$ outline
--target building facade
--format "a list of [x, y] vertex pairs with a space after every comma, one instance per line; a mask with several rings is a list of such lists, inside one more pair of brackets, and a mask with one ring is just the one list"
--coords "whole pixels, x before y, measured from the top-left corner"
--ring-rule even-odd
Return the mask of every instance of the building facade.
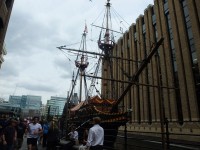
[[71, 100], [69, 102], [70, 107], [78, 105], [79, 101], [78, 93], [74, 93], [72, 96]]
[[12, 104], [16, 104], [20, 106], [21, 106], [21, 102], [22, 96], [18, 96], [10, 95], [9, 98], [9, 103]]
[[42, 104], [40, 111], [40, 115], [41, 117], [45, 117], [46, 113], [46, 105]]
[[51, 96], [51, 99], [49, 100], [47, 100], [46, 109], [46, 114], [47, 116], [49, 112], [49, 115], [56, 116], [61, 116], [63, 112], [64, 107], [66, 102], [66, 98], [65, 97], [61, 97]]
[[21, 103], [21, 107], [23, 108], [30, 109], [35, 109], [39, 110], [41, 108], [42, 104], [42, 97], [41, 96], [27, 95], [22, 95]]
[[[200, 127], [200, 66], [198, 63], [200, 60], [200, 0], [154, 0], [154, 5], [150, 5], [145, 9], [144, 14], [139, 16], [134, 24], [132, 24], [127, 32], [123, 34], [123, 37], [118, 40], [112, 53], [113, 56], [124, 58], [125, 59], [113, 59], [113, 67], [114, 79], [120, 81], [130, 81], [134, 74], [159, 40], [159, 39], [164, 38], [164, 42], [159, 46], [158, 50], [153, 56], [147, 66], [140, 75], [137, 81], [133, 84], [128, 92], [123, 99], [119, 106], [123, 111], [132, 110], [130, 122], [126, 125], [126, 130], [131, 133], [140, 134], [145, 135], [148, 131], [147, 135], [160, 136], [160, 133], [165, 132], [166, 125], [163, 123], [166, 119], [170, 122], [168, 127], [170, 134], [170, 138], [177, 139], [181, 139], [195, 141], [200, 141]], [[124, 91], [129, 83], [125, 82], [116, 82], [114, 91], [111, 88], [111, 81], [103, 81], [102, 94], [114, 93], [117, 99]], [[107, 66], [103, 66], [102, 74], [104, 78], [108, 78]], [[125, 127], [121, 127], [120, 130], [125, 130]], [[106, 93], [106, 89], [110, 89], [110, 91]], [[186, 136], [178, 136], [184, 134]]]
[[6, 55], [7, 51], [6, 53], [6, 50], [4, 42], [5, 37], [9, 21], [13, 5], [14, 1], [15, 0], [1, 0], [0, 3], [0, 69], [1, 67], [1, 66], [4, 61], [3, 56]]
[[11, 106], [15, 106], [16, 108], [20, 108], [21, 110], [21, 117], [28, 117], [41, 116], [42, 100], [41, 101], [42, 97], [40, 96], [28, 95], [16, 96], [10, 95], [9, 97], [9, 101], [8, 105]]
[[10, 95], [9, 98], [9, 102], [10, 104], [14, 104], [18, 105], [22, 108], [31, 109], [37, 109], [39, 110], [41, 108], [42, 104], [42, 99], [41, 101], [42, 97], [40, 96], [28, 95], [16, 96]]

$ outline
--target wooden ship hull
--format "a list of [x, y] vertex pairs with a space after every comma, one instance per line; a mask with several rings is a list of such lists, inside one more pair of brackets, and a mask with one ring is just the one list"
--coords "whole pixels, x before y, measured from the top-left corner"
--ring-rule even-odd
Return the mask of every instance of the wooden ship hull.
[[96, 96], [86, 101], [80, 103], [76, 106], [72, 107], [69, 111], [69, 119], [67, 119], [68, 125], [69, 126], [74, 125], [76, 126], [80, 136], [80, 142], [84, 129], [86, 128], [88, 129], [93, 126], [92, 122], [92, 118], [97, 116], [101, 118], [101, 124], [100, 124], [103, 128], [105, 133], [104, 134], [104, 147], [108, 148], [112, 148], [113, 147], [118, 133], [118, 129], [120, 126], [124, 126], [129, 120], [128, 112], [122, 112], [110, 113], [111, 110], [113, 105], [115, 104], [116, 100], [113, 100], [101, 99], [97, 96]]

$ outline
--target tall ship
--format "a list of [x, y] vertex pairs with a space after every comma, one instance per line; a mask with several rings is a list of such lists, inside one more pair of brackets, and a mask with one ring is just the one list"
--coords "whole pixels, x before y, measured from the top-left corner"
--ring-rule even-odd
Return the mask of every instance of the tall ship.
[[[163, 40], [162, 38], [158, 41], [147, 56], [145, 60], [140, 64], [137, 71], [130, 76], [128, 81], [123, 81], [115, 80], [114, 76], [113, 61], [115, 59], [123, 59], [124, 62], [131, 61], [124, 58], [117, 57], [112, 50], [115, 46], [115, 38], [114, 34], [122, 34], [122, 31], [116, 31], [112, 29], [111, 10], [111, 5], [110, 0], [107, 0], [105, 7], [106, 7], [102, 25], [101, 26], [92, 24], [92, 26], [100, 29], [99, 37], [97, 43], [100, 52], [92, 52], [89, 50], [87, 50], [87, 27], [86, 25], [83, 33], [79, 50], [67, 48], [64, 46], [56, 47], [61, 50], [72, 51], [77, 54], [76, 59], [74, 64], [76, 67], [76, 73], [73, 73], [72, 84], [70, 91], [68, 94], [67, 101], [64, 108], [62, 118], [63, 123], [63, 127], [68, 134], [70, 126], [75, 125], [80, 135], [80, 139], [85, 128], [90, 128], [92, 125], [91, 121], [93, 117], [99, 116], [102, 120], [101, 125], [104, 129], [105, 133], [104, 142], [104, 147], [108, 149], [113, 148], [115, 143], [118, 132], [118, 128], [127, 124], [129, 120], [129, 115], [132, 110], [128, 110], [124, 111], [121, 107], [121, 103], [124, 97], [133, 85], [137, 82], [139, 77], [141, 73], [147, 65], [151, 58], [156, 52], [158, 48], [161, 44]], [[88, 74], [86, 70], [90, 64], [90, 57], [88, 57], [92, 55], [96, 56], [97, 64], [93, 74]], [[122, 93], [118, 93], [118, 98], [116, 95], [116, 85], [120, 82], [126, 82], [127, 86]], [[78, 102], [74, 103], [73, 99], [74, 95], [75, 86], [77, 86], [77, 80], [79, 80], [79, 89]], [[101, 80], [101, 90], [98, 90], [95, 85], [97, 80]], [[110, 78], [104, 78], [102, 73], [98, 77], [100, 70], [106, 70], [106, 76]], [[90, 86], [88, 86], [88, 77], [90, 80]]]

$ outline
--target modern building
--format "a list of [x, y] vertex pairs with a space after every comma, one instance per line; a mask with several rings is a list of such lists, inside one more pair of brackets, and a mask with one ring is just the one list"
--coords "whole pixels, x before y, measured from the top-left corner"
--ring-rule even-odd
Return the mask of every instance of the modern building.
[[16, 104], [20, 106], [21, 106], [21, 102], [22, 96], [16, 96], [10, 95], [9, 98], [9, 103], [12, 104]]
[[[103, 84], [102, 91], [104, 95], [114, 92], [117, 98], [127, 89], [128, 85], [131, 85], [119, 106], [123, 111], [132, 110], [130, 123], [120, 128], [120, 130], [136, 134], [152, 136], [160, 136], [167, 131], [164, 121], [168, 120], [168, 127], [170, 139], [174, 139], [194, 141], [200, 141], [200, 113], [200, 74], [199, 70], [200, 54], [200, 0], [154, 0], [154, 5], [150, 5], [145, 9], [144, 14], [139, 16], [134, 24], [132, 24], [127, 32], [123, 34], [123, 37], [118, 40], [112, 52], [113, 56], [125, 58], [123, 59], [113, 59], [113, 65], [114, 79], [120, 81], [127, 81], [125, 82], [116, 82], [114, 91], [111, 87], [111, 82], [102, 80]], [[150, 60], [148, 64], [141, 73], [135, 83], [130, 83], [131, 80], [154, 47], [161, 38], [165, 38], [163, 42], [159, 47], [157, 51]], [[107, 70], [109, 70], [108, 65], [104, 65], [102, 70], [103, 78], [109, 78]]]
[[10, 95], [9, 98], [9, 102], [10, 104], [14, 104], [18, 105], [22, 108], [31, 109], [37, 109], [39, 110], [41, 108], [42, 104], [41, 96], [26, 95], [18, 96], [14, 96]]
[[0, 104], [4, 102], [5, 100], [5, 99], [1, 97], [0, 100]]
[[26, 95], [18, 96], [14, 96], [10, 95], [9, 98], [9, 103], [7, 105], [11, 106], [15, 106], [17, 108], [19, 107], [22, 111], [21, 110], [22, 114], [22, 117], [26, 117], [41, 116], [41, 111], [42, 103], [41, 96]]
[[46, 114], [46, 105], [42, 104], [42, 105], [40, 109], [40, 116], [44, 117]]
[[47, 116], [49, 112], [49, 115], [55, 116], [58, 115], [56, 116], [60, 116], [62, 115], [64, 106], [66, 102], [66, 98], [65, 97], [61, 97], [51, 96], [51, 99], [49, 100], [47, 100], [46, 109], [46, 114]]
[[70, 106], [74, 106], [78, 105], [79, 102], [78, 93], [74, 93], [74, 94], [71, 99], [69, 103]]
[[41, 107], [42, 105], [42, 101], [41, 98], [42, 100], [41, 96], [26, 95], [22, 95], [21, 103], [21, 107], [23, 108], [32, 109], [38, 109], [38, 111]]
[[0, 69], [1, 67], [1, 66], [4, 61], [3, 56], [6, 55], [7, 51], [6, 53], [6, 50], [4, 42], [5, 37], [9, 21], [13, 5], [14, 1], [15, 0], [1, 0], [0, 3]]

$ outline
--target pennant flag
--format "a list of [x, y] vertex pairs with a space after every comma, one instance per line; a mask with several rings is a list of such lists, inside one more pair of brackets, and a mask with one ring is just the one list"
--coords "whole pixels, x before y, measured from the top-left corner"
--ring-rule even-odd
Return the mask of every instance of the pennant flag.
[[84, 33], [88, 33], [87, 25], [85, 23], [85, 26]]

